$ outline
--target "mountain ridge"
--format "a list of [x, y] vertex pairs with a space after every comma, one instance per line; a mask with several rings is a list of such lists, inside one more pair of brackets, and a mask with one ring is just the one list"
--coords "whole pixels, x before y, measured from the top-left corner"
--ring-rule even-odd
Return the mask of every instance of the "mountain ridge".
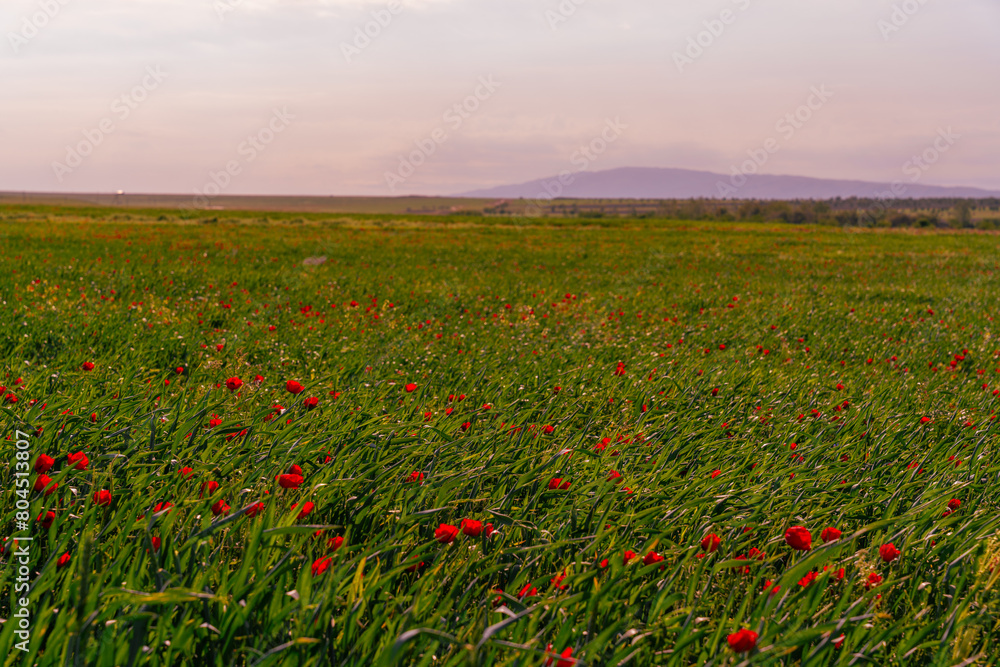
[[561, 198], [584, 199], [687, 199], [694, 198], [773, 199], [778, 200], [847, 198], [852, 197], [894, 199], [925, 198], [985, 198], [1000, 197], [1000, 191], [980, 188], [925, 185], [909, 180], [898, 180], [892, 183], [858, 180], [825, 179], [801, 176], [769, 175], [731, 176], [714, 172], [673, 168], [624, 167], [603, 171], [564, 172], [558, 176], [464, 192], [455, 196], [516, 199], [540, 199]]

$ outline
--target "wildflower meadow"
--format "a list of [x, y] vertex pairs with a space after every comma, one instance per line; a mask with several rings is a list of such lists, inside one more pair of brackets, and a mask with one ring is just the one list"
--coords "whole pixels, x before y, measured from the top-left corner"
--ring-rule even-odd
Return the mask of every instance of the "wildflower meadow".
[[996, 665], [1000, 659], [1000, 235], [977, 231], [889, 230], [647, 219], [564, 220], [445, 216], [220, 213], [211, 219], [149, 211], [5, 205], [0, 210], [0, 397], [4, 435], [0, 458], [0, 652], [7, 665], [679, 666], [694, 665]]

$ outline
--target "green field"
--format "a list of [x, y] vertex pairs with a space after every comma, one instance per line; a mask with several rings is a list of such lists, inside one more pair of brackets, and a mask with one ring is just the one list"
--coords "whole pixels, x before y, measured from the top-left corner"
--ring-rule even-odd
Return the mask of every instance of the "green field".
[[[0, 653], [10, 665], [738, 665], [994, 665], [1000, 663], [1000, 339], [1000, 235], [982, 232], [900, 231], [645, 219], [537, 220], [447, 216], [226, 214], [206, 220], [172, 220], [159, 211], [28, 206], [0, 205], [0, 288], [4, 443], [0, 451]], [[25, 653], [17, 648], [18, 568], [11, 536], [30, 536], [30, 639]]]

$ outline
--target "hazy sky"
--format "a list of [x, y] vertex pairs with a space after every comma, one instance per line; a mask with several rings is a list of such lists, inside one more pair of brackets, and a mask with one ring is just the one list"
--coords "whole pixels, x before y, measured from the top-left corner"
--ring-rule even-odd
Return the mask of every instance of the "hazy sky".
[[[4, 0], [0, 7], [0, 190], [203, 193], [214, 177], [225, 194], [443, 194], [549, 176], [565, 170], [644, 166], [691, 168], [727, 172], [774, 139], [763, 173], [888, 181], [902, 178], [905, 163], [933, 146], [940, 129], [959, 136], [923, 174], [921, 183], [1000, 188], [1000, 1], [984, 0], [409, 0], [393, 3], [357, 0]], [[604, 151], [581, 160], [577, 150], [592, 143]], [[812, 87], [833, 94], [810, 99]], [[618, 133], [606, 133], [609, 120], [618, 124]], [[357, 37], [368, 26], [370, 44]]]

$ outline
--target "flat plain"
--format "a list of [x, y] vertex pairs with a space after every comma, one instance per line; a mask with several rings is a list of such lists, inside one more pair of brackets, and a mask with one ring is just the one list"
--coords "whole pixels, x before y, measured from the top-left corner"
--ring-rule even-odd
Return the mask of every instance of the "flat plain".
[[[1000, 663], [1000, 423], [1000, 235], [977, 231], [887, 230], [647, 219], [505, 221], [474, 216], [311, 215], [235, 212], [176, 221], [159, 211], [7, 205], [0, 207], [0, 340], [3, 374], [0, 534], [0, 646], [9, 664], [151, 665], [987, 665]], [[14, 650], [12, 535], [31, 535], [31, 650]], [[17, 487], [15, 440], [30, 443], [30, 488]]]

